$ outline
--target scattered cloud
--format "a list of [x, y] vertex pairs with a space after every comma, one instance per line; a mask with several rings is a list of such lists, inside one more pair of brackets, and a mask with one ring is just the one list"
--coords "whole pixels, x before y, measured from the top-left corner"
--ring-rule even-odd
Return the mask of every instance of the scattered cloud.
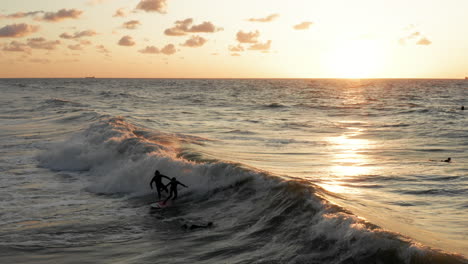
[[249, 50], [256, 50], [265, 51], [269, 50], [271, 46], [271, 42], [273, 41], [269, 40], [267, 42], [263, 43], [256, 43], [254, 44], [249, 47]]
[[239, 53], [233, 53], [230, 55], [236, 57], [241, 56]]
[[257, 43], [258, 41], [258, 37], [260, 36], [260, 32], [258, 30], [254, 32], [250, 32], [244, 33], [243, 31], [239, 31], [236, 36], [237, 36], [237, 40], [241, 43]]
[[157, 47], [153, 46], [148, 46], [144, 49], [138, 51], [141, 53], [146, 54], [159, 54], [160, 52], [160, 51]]
[[417, 45], [431, 45], [432, 43], [430, 40], [419, 31], [416, 30], [416, 26], [412, 25], [410, 25], [404, 29], [407, 33], [404, 36], [399, 39], [399, 44], [402, 45], [406, 45], [409, 41], [410, 43], [414, 43]]
[[135, 29], [140, 25], [141, 25], [140, 21], [136, 20], [130, 20], [132, 21], [128, 21], [123, 24], [123, 27], [127, 29]]
[[275, 19], [279, 17], [279, 14], [272, 14], [264, 18], [251, 18], [246, 21], [255, 22], [271, 22], [275, 20]]
[[68, 45], [68, 48], [72, 50], [82, 50], [82, 46], [80, 44], [76, 44], [74, 45]]
[[138, 51], [141, 53], [146, 54], [159, 54], [161, 53], [166, 55], [170, 55], [174, 54], [177, 51], [174, 44], [169, 44], [160, 49], [154, 46], [148, 46], [144, 49]]
[[187, 41], [183, 44], [181, 44], [182, 46], [191, 47], [200, 47], [204, 45], [207, 41], [205, 38], [198, 36], [192, 36], [190, 39], [186, 40]]
[[122, 37], [119, 41], [118, 44], [122, 46], [134, 46], [136, 44], [131, 36], [126, 36]]
[[76, 19], [80, 17], [83, 12], [79, 10], [75, 9], [62, 9], [56, 12], [46, 12], [40, 20], [46, 21], [49, 22], [58, 22], [67, 19]]
[[166, 13], [166, 6], [167, 8], [166, 0], [141, 0], [137, 6], [136, 9], [142, 10], [148, 12], [155, 12], [162, 13], [162, 14]]
[[7, 15], [0, 15], [0, 19], [4, 18], [7, 19], [15, 19], [24, 18], [30, 16], [35, 16], [39, 14], [44, 13], [43, 11], [35, 11], [31, 12], [19, 12]]
[[299, 24], [293, 26], [294, 29], [297, 30], [306, 30], [310, 28], [310, 27], [315, 23], [306, 21], [304, 22], [303, 22]]
[[100, 4], [102, 4], [106, 2], [113, 1], [111, 0], [90, 0], [86, 3], [89, 5], [94, 6]]
[[96, 47], [98, 52], [100, 53], [107, 54], [107, 55], [111, 52], [103, 45], [97, 45]]
[[80, 40], [80, 44], [83, 45], [90, 45], [93, 43], [91, 41], [87, 40]]
[[116, 10], [115, 15], [114, 13], [113, 17], [126, 17], [127, 15], [127, 14], [124, 8], [118, 8], [120, 9]]
[[229, 51], [234, 52], [241, 52], [245, 50], [243, 46], [239, 44], [236, 46], [231, 46], [229, 47]]
[[213, 23], [209, 22], [203, 22], [202, 24], [196, 25], [191, 26], [193, 22], [193, 18], [188, 18], [188, 19], [176, 21], [174, 27], [165, 30], [164, 33], [165, 34], [169, 36], [183, 36], [188, 34], [189, 33], [212, 33], [223, 30], [222, 28], [217, 28]]
[[52, 22], [57, 22], [61, 21], [65, 19], [76, 19], [80, 17], [83, 12], [83, 11], [75, 9], [62, 9], [56, 12], [35, 11], [29, 12], [18, 12], [13, 14], [5, 15], [0, 15], [0, 19], [4, 18], [9, 19], [18, 19], [32, 16], [33, 17], [37, 20], [41, 21]]
[[49, 41], [42, 37], [38, 37], [40, 38], [31, 38], [27, 40], [27, 45], [32, 48], [35, 49], [53, 50], [56, 49], [57, 46], [61, 44], [62, 43], [58, 40], [53, 41]]
[[60, 36], [60, 38], [67, 39], [76, 39], [84, 37], [89, 37], [93, 36], [97, 34], [94, 30], [84, 30], [86, 31], [76, 32], [72, 35], [73, 34], [63, 33]]
[[177, 52], [176, 51], [175, 45], [171, 44], [169, 44], [167, 45], [161, 49], [161, 53], [165, 54], [166, 55], [171, 55]]
[[433, 43], [425, 37], [423, 37], [415, 44], [420, 45], [430, 45]]
[[5, 37], [22, 37], [36, 32], [39, 30], [39, 26], [24, 24], [26, 23], [21, 23], [23, 24], [17, 24], [7, 25], [1, 28], [0, 29], [0, 38]]
[[46, 64], [51, 62], [50, 60], [46, 59], [34, 58], [36, 59], [30, 59], [29, 62], [35, 63]]
[[3, 51], [14, 52], [24, 52], [28, 53], [32, 50], [31, 49], [27, 44], [16, 41], [13, 41], [9, 43], [4, 45], [3, 47]]

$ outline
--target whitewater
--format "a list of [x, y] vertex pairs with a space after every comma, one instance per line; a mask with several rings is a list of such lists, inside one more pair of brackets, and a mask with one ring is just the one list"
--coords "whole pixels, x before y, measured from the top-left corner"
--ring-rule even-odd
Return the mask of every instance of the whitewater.
[[[468, 133], [467, 113], [468, 80], [285, 80], [123, 79], [0, 79], [0, 263], [363, 263], [468, 263]], [[162, 210], [151, 209], [149, 205], [158, 198], [148, 184], [156, 171], [177, 179], [189, 187], [179, 189], [179, 197], [171, 206]], [[212, 223], [208, 228], [186, 228], [193, 226], [205, 226]]]

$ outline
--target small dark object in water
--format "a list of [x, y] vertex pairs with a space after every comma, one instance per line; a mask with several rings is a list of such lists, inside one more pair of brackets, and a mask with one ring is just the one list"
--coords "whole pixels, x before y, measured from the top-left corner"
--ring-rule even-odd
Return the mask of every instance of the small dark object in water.
[[450, 157], [445, 160], [442, 161], [444, 162], [451, 162], [451, 158]]
[[211, 222], [209, 222], [205, 225], [190, 224], [186, 224], [182, 225], [182, 228], [192, 230], [202, 228], [209, 228], [213, 226], [213, 223]]
[[461, 110], [465, 110], [464, 105], [463, 107], [462, 105]]

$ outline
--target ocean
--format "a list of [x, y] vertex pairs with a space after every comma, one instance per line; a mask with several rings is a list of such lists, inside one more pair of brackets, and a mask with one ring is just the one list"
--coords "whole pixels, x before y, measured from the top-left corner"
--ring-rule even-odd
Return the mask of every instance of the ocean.
[[[468, 111], [460, 108], [468, 105], [468, 80], [423, 80], [243, 79], [0, 79], [0, 263], [468, 263]], [[170, 206], [161, 210], [151, 209], [149, 205], [158, 199], [149, 184], [156, 170], [183, 183], [189, 188], [179, 187], [179, 198]]]

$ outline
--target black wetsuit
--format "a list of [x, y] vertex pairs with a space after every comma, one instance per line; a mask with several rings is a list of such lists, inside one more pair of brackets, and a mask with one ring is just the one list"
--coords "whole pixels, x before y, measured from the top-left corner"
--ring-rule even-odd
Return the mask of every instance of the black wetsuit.
[[152, 185], [153, 182], [155, 182], [156, 188], [158, 195], [158, 199], [161, 200], [161, 191], [162, 189], [168, 192], [168, 190], [166, 186], [162, 183], [162, 179], [163, 177], [169, 180], [172, 180], [167, 176], [163, 175], [158, 172], [155, 172], [155, 176], [152, 179], [150, 183], [151, 190], [153, 188]]
[[169, 186], [170, 184], [170, 193], [169, 195], [164, 202], [165, 203], [174, 195], [173, 199], [171, 200], [175, 200], [177, 198], [178, 194], [177, 189], [177, 185], [179, 185], [179, 184], [187, 188], [187, 186], [173, 178], [165, 187]]

